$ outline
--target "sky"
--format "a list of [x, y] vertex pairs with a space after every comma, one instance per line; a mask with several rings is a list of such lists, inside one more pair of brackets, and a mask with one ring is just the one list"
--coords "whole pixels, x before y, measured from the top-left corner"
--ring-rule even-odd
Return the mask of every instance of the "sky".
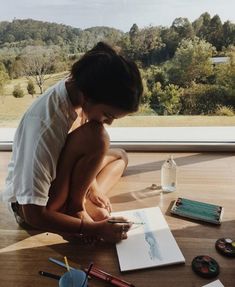
[[198, 18], [202, 13], [207, 12], [212, 16], [218, 14], [223, 22], [229, 20], [235, 24], [235, 0], [143, 0], [0, 0], [0, 21], [12, 21], [14, 18], [19, 19], [32, 19], [51, 22], [68, 25], [83, 29], [96, 26], [107, 26], [119, 29], [125, 32], [129, 31], [132, 25], [136, 23], [140, 29], [149, 25], [156, 26], [170, 26], [176, 17], [187, 17], [191, 22]]

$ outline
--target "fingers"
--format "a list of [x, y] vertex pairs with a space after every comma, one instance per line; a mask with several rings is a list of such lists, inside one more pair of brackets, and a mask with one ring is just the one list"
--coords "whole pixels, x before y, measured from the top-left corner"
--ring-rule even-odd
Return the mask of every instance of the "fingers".
[[110, 232], [108, 237], [106, 237], [106, 240], [114, 243], [120, 242], [122, 240], [126, 240], [128, 238], [127, 233], [128, 230], [126, 230], [126, 225], [124, 224], [125, 225], [112, 224], [112, 228], [114, 229], [111, 233]]
[[108, 201], [100, 200], [96, 202], [99, 204], [96, 204], [100, 207], [107, 209], [108, 212], [111, 213], [112, 209], [111, 203]]
[[[128, 238], [127, 233], [129, 230], [131, 226], [130, 222], [129, 224], [126, 218], [120, 217], [111, 217], [113, 221], [125, 222], [123, 223], [112, 223], [113, 227], [114, 228], [115, 228], [117, 240], [120, 241]], [[109, 222], [110, 222], [110, 217], [109, 220], [108, 218]]]
[[115, 217], [111, 216], [113, 217], [109, 217], [103, 221], [104, 227], [105, 232], [101, 235], [105, 241], [116, 243], [126, 239], [128, 238], [128, 235], [127, 234], [130, 229], [130, 228], [132, 225], [133, 224], [129, 222], [128, 219], [120, 216], [119, 217]]
[[129, 230], [129, 226], [126, 224], [122, 224], [121, 229], [119, 236], [120, 236], [120, 240], [124, 240], [127, 239], [128, 235], [127, 237], [127, 231]]
[[108, 211], [110, 214], [112, 211], [112, 206], [110, 202], [111, 201], [108, 201], [105, 206], [105, 207]]
[[112, 241], [115, 242], [121, 242], [119, 241], [127, 239], [127, 231], [125, 229], [125, 225], [121, 225], [115, 224], [114, 223], [113, 228], [115, 228], [114, 234], [113, 234], [114, 236]]
[[109, 200], [105, 200], [101, 198], [98, 198], [97, 201], [98, 204], [96, 204], [100, 207], [107, 209], [107, 210], [110, 214], [112, 210], [112, 208], [111, 204]]
[[112, 208], [111, 204], [108, 198], [103, 196], [104, 197], [99, 196], [95, 196], [91, 194], [90, 195], [90, 199], [93, 203], [102, 208], [108, 209], [107, 210], [110, 214], [112, 210]]
[[92, 201], [95, 202], [93, 203], [102, 208], [105, 208], [105, 204], [103, 200], [100, 200], [102, 199], [98, 197], [94, 197], [93, 199], [92, 197]]

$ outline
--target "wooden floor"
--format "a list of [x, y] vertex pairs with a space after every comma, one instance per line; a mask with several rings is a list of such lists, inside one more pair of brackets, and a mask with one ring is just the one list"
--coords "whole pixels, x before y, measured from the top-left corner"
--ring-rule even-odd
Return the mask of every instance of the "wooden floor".
[[[221, 270], [218, 277], [226, 287], [235, 286], [235, 259], [226, 258], [216, 252], [214, 245], [216, 240], [222, 237], [229, 237], [235, 239], [235, 153], [174, 153], [178, 168], [178, 186], [176, 192], [169, 194], [154, 195], [148, 192], [147, 188], [153, 183], [160, 184], [160, 168], [167, 155], [166, 153], [129, 153], [130, 163], [125, 175], [109, 195], [115, 211], [137, 208], [149, 207], [159, 205], [186, 260], [185, 264], [142, 270], [121, 274], [119, 269], [115, 246], [106, 244], [90, 245], [72, 244], [65, 241], [59, 236], [49, 233], [38, 233], [34, 231], [27, 232], [18, 227], [6, 204], [0, 203], [0, 286], [13, 287], [25, 287], [58, 286], [58, 281], [39, 276], [37, 271], [42, 270], [61, 275], [66, 270], [48, 261], [49, 256], [61, 260], [66, 255], [71, 266], [87, 266], [92, 261], [100, 268], [131, 282], [138, 287], [158, 286], [171, 287], [178, 286], [194, 287], [204, 286], [215, 279], [202, 279], [194, 274], [191, 268], [191, 261], [195, 256], [205, 254], [209, 255], [216, 259], [220, 266]], [[176, 218], [168, 214], [172, 201], [179, 196], [223, 205], [225, 209], [222, 225], [219, 227]], [[11, 154], [7, 152], [0, 152], [0, 190], [3, 189], [7, 166]], [[101, 281], [93, 279], [89, 282], [89, 287], [98, 286], [107, 286]]]

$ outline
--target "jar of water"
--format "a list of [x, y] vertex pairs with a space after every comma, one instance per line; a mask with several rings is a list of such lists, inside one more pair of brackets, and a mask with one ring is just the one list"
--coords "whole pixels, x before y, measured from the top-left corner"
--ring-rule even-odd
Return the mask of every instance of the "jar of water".
[[161, 168], [161, 187], [164, 192], [172, 192], [176, 190], [177, 178], [177, 166], [174, 160], [172, 155], [171, 154], [163, 164]]

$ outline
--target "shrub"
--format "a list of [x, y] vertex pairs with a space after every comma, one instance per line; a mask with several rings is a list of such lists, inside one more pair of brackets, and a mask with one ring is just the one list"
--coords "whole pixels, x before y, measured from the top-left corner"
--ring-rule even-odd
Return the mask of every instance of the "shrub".
[[218, 85], [209, 85], [197, 84], [192, 86], [189, 88], [184, 90], [184, 94], [181, 98], [181, 110], [180, 114], [197, 115], [205, 115], [214, 114], [218, 106], [227, 106], [230, 104], [229, 93], [227, 89]]
[[36, 93], [34, 84], [32, 80], [29, 80], [28, 83], [27, 88], [28, 94], [32, 95], [32, 97], [33, 97], [35, 93]]
[[215, 113], [216, 116], [233, 116], [235, 115], [234, 112], [233, 108], [230, 106], [223, 106], [219, 105], [216, 110]]
[[149, 104], [145, 103], [146, 104], [140, 104], [138, 111], [134, 114], [137, 115], [156, 115], [156, 114], [152, 108], [151, 110], [151, 106], [150, 108]]
[[14, 86], [13, 95], [15, 98], [20, 98], [24, 97], [24, 92], [21, 87], [19, 83], [18, 85]]

